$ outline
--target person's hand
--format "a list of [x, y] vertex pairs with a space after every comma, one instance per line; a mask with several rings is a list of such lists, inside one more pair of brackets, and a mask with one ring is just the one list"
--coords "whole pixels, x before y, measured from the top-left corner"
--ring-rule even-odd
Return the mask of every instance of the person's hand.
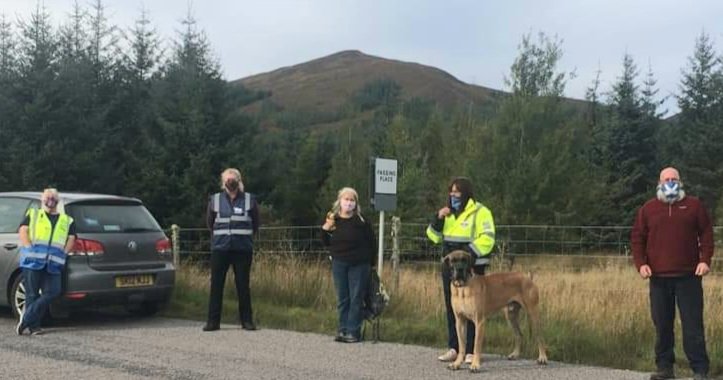
[[649, 265], [642, 265], [639, 270], [639, 273], [642, 278], [645, 279], [649, 278], [652, 274], [652, 273], [651, 269]]
[[710, 268], [709, 267], [706, 263], [702, 262], [697, 265], [697, 267], [695, 273], [696, 276], [701, 276], [701, 277], [706, 275], [710, 272]]
[[329, 212], [330, 213], [327, 213], [325, 222], [323, 226], [322, 225], [322, 229], [326, 231], [330, 231], [334, 229], [335, 225], [335, 221], [333, 213]]
[[443, 219], [451, 213], [451, 212], [450, 208], [445, 206], [439, 210], [437, 215], [438, 219]]

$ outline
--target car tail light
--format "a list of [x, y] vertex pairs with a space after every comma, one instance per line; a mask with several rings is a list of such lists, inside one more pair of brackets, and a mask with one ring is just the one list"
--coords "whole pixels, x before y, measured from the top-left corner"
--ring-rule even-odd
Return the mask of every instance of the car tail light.
[[99, 242], [94, 240], [84, 239], [76, 239], [74, 245], [73, 250], [67, 254], [70, 256], [98, 256], [104, 254], [104, 249], [103, 245]]
[[155, 245], [156, 250], [159, 255], [162, 256], [170, 256], [172, 253], [172, 249], [170, 240], [166, 238], [165, 238], [158, 240]]
[[73, 292], [69, 293], [66, 293], [65, 296], [66, 298], [76, 300], [82, 299], [86, 297], [87, 295], [87, 293], [81, 292]]

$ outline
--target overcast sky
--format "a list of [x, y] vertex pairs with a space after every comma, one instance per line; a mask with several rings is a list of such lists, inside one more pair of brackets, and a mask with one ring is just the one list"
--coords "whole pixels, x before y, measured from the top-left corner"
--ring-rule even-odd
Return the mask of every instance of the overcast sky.
[[[560, 68], [566, 71], [574, 70], [578, 76], [567, 84], [566, 95], [582, 99], [598, 68], [602, 71], [603, 90], [607, 90], [619, 74], [624, 53], [630, 52], [644, 75], [650, 63], [658, 81], [661, 96], [677, 94], [681, 71], [692, 53], [696, 37], [703, 31], [711, 36], [718, 50], [723, 34], [723, 1], [707, 0], [526, 0], [441, 0], [437, 1], [387, 0], [256, 0], [197, 0], [190, 3], [193, 14], [206, 34], [223, 69], [225, 78], [231, 80], [303, 62], [342, 50], [356, 49], [372, 55], [435, 66], [466, 82], [505, 90], [503, 79], [515, 57], [522, 34], [541, 31], [562, 38], [564, 55]], [[142, 9], [146, 9], [160, 34], [167, 39], [175, 37], [181, 20], [187, 13], [189, 2], [182, 0], [104, 0], [111, 23], [130, 28]], [[12, 20], [27, 19], [37, 3], [33, 0], [0, 0], [0, 11]], [[65, 22], [74, 0], [43, 0], [55, 24]], [[672, 98], [664, 106], [670, 111], [677, 110]], [[89, 0], [78, 0], [81, 5], [89, 4]]]

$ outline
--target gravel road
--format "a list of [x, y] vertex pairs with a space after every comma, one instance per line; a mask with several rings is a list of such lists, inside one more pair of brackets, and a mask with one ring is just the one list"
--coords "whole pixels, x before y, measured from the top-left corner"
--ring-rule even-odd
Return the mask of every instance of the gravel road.
[[15, 321], [5, 312], [0, 314], [0, 378], [5, 379], [186, 379], [470, 379], [622, 379], [641, 380], [649, 378], [646, 373], [564, 364], [552, 361], [548, 366], [539, 366], [532, 360], [509, 361], [497, 356], [484, 356], [482, 373], [472, 374], [466, 369], [455, 372], [447, 370], [444, 364], [437, 361], [438, 349], [418, 346], [387, 343], [346, 344], [333, 342], [331, 336], [269, 329], [248, 332], [235, 325], [223, 325], [219, 332], [202, 332], [200, 322], [162, 318], [139, 318], [99, 315], [64, 322], [46, 329], [46, 334], [41, 336], [18, 336], [14, 334]]

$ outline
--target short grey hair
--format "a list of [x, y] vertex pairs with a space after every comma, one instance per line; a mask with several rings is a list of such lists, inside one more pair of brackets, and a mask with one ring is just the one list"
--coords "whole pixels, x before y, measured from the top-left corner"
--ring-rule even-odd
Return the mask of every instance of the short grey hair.
[[59, 198], [59, 193], [56, 188], [47, 188], [45, 189], [44, 189], [42, 194], [41, 197], [41, 201], [45, 202], [44, 201], [52, 196], [53, 197], [57, 199]]

